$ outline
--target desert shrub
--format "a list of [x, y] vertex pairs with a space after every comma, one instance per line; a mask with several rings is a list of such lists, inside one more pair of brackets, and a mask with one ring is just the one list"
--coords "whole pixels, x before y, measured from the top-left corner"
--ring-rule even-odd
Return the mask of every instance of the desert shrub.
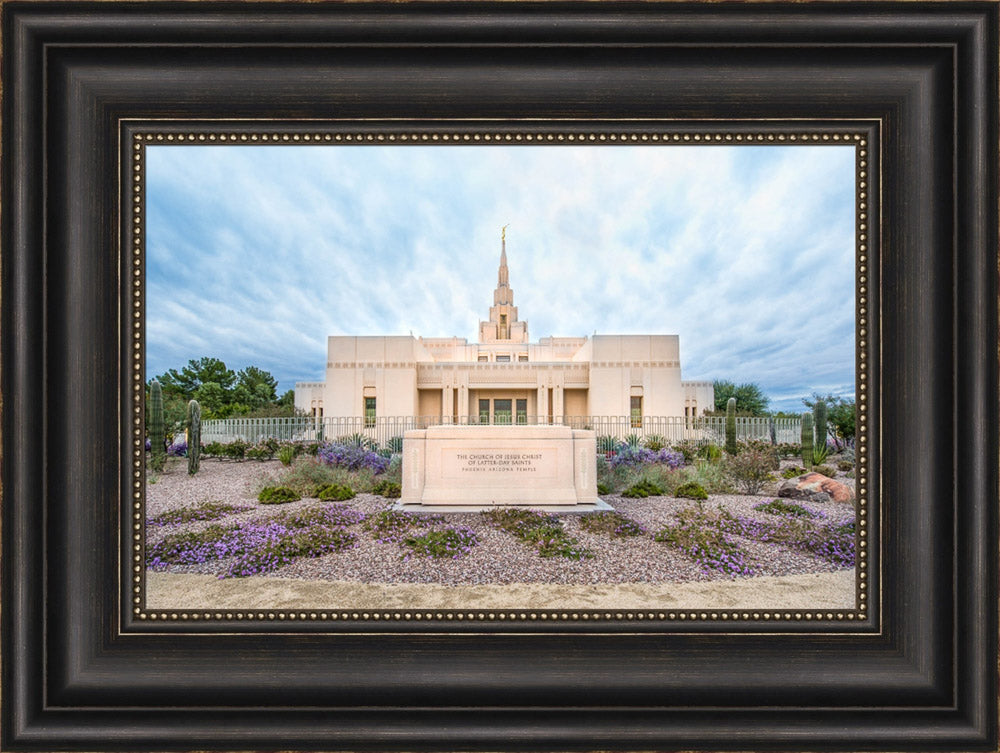
[[600, 482], [597, 485], [597, 493], [600, 495], [606, 495], [611, 493], [610, 487], [606, 483]]
[[651, 496], [663, 496], [666, 492], [664, 489], [647, 479], [644, 479], [622, 491], [621, 496], [632, 498], [645, 498]]
[[188, 446], [186, 440], [181, 439], [168, 446], [167, 451], [167, 455], [173, 457], [186, 457]]
[[374, 484], [374, 473], [366, 468], [354, 472], [342, 467], [328, 465], [309, 455], [299, 455], [288, 469], [282, 471], [279, 477], [280, 484], [294, 489], [304, 496], [313, 496], [317, 488], [335, 484], [349, 486], [356, 491], [370, 491]]
[[823, 464], [830, 453], [830, 447], [826, 444], [819, 444], [813, 447], [812, 458], [814, 466]]
[[217, 559], [242, 553], [243, 541], [239, 533], [241, 527], [226, 527], [219, 524], [212, 524], [199, 531], [184, 531], [168, 535], [154, 545], [147, 547], [145, 552], [146, 566], [154, 570], [161, 570], [173, 564], [189, 565], [203, 563], [211, 559]]
[[630, 466], [635, 467], [656, 464], [661, 464], [671, 468], [678, 468], [684, 465], [683, 454], [675, 451], [664, 449], [655, 452], [647, 448], [629, 445], [621, 449], [617, 453], [609, 462], [613, 469], [620, 466]]
[[245, 456], [247, 459], [261, 461], [269, 460], [274, 457], [275, 451], [267, 443], [249, 446], [245, 449]]
[[691, 464], [698, 457], [701, 446], [696, 442], [692, 440], [684, 440], [673, 443], [671, 447], [673, 450], [682, 454], [685, 464]]
[[781, 474], [782, 478], [787, 479], [797, 478], [797, 477], [806, 473], [806, 471], [802, 468], [794, 466], [791, 466], [784, 469]]
[[566, 534], [557, 516], [549, 515], [529, 509], [517, 508], [495, 508], [482, 513], [494, 526], [511, 534], [523, 542], [534, 547], [543, 558], [558, 556], [570, 559], [578, 560], [594, 556], [575, 539]]
[[645, 448], [655, 452], [662, 450], [667, 448], [667, 441], [662, 435], [656, 434], [647, 435], [643, 440], [642, 443]]
[[702, 486], [711, 494], [727, 494], [735, 490], [732, 480], [727, 472], [724, 464], [708, 460], [698, 459], [693, 464], [680, 469], [674, 472], [673, 479], [668, 488], [672, 492], [676, 487], [686, 483], [693, 482]]
[[604, 454], [617, 452], [623, 445], [621, 441], [615, 437], [607, 435], [596, 436], [597, 452]]
[[701, 446], [698, 451], [698, 457], [702, 458], [709, 461], [715, 461], [720, 459], [723, 454], [722, 448], [713, 443], [708, 443]]
[[855, 452], [853, 447], [846, 447], [839, 453], [841, 461], [848, 461], [854, 463], [855, 461]]
[[785, 458], [798, 457], [801, 455], [801, 444], [797, 443], [777, 443], [776, 448], [780, 456]]
[[588, 532], [608, 535], [613, 538], [619, 538], [632, 537], [644, 534], [646, 530], [641, 524], [615, 511], [602, 511], [594, 513], [589, 513], [580, 517], [580, 527]]
[[700, 564], [705, 572], [717, 571], [733, 575], [754, 575], [747, 555], [740, 547], [738, 541], [726, 530], [731, 517], [726, 511], [710, 512], [690, 507], [682, 510], [677, 514], [677, 523], [665, 526], [654, 535], [654, 540], [676, 547]]
[[247, 448], [247, 444], [239, 439], [222, 445], [222, 456], [230, 459], [239, 460], [244, 459]]
[[218, 457], [222, 457], [224, 453], [224, 447], [222, 443], [214, 441], [202, 446], [202, 456]]
[[768, 502], [760, 503], [754, 506], [754, 510], [763, 512], [774, 515], [790, 515], [796, 517], [804, 517], [813, 518], [818, 517], [817, 515], [801, 505], [780, 499], [775, 499]]
[[732, 478], [737, 486], [748, 494], [757, 494], [763, 486], [774, 478], [771, 473], [774, 457], [770, 449], [746, 449], [736, 455], [727, 458], [725, 462], [726, 471]]
[[350, 444], [331, 443], [320, 446], [316, 456], [323, 462], [331, 466], [344, 468], [354, 471], [366, 469], [377, 475], [387, 470], [390, 464], [389, 459], [366, 447]]
[[829, 465], [817, 465], [819, 466], [814, 466], [813, 471], [832, 478], [836, 473], [836, 469]]
[[372, 492], [378, 495], [388, 498], [399, 498], [401, 495], [401, 485], [384, 479], [377, 482], [372, 488]]
[[680, 498], [685, 498], [697, 500], [707, 500], [708, 494], [704, 487], [696, 482], [687, 482], [675, 488], [673, 496]]
[[[433, 529], [421, 534], [407, 536], [402, 541], [402, 545], [410, 549], [413, 555], [429, 557], [457, 559], [464, 556], [470, 552], [473, 546], [477, 545], [478, 539], [476, 532], [469, 528], [462, 526], [454, 526], [446, 528]], [[404, 554], [404, 559], [410, 556]]]
[[289, 564], [299, 557], [315, 557], [353, 547], [356, 541], [356, 535], [344, 528], [336, 526], [315, 526], [291, 530], [272, 524], [273, 528], [264, 536], [262, 542], [244, 552], [229, 568], [227, 577], [244, 577], [269, 572]]
[[301, 495], [293, 489], [282, 486], [267, 486], [262, 489], [258, 495], [258, 500], [263, 504], [282, 504], [292, 502], [301, 499]]
[[396, 436], [388, 439], [382, 449], [390, 454], [398, 454], [402, 452], [403, 446], [403, 436]]
[[332, 444], [359, 448], [371, 450], [377, 449], [377, 442], [373, 439], [361, 433], [356, 432], [352, 434], [337, 437]]
[[346, 501], [355, 497], [355, 493], [349, 486], [338, 484], [331, 484], [317, 489], [315, 494], [313, 495], [322, 501]]
[[280, 462], [286, 467], [291, 465], [297, 454], [296, 449], [293, 445], [284, 445], [278, 449], [277, 455]]
[[216, 520], [231, 514], [252, 509], [251, 507], [230, 504], [219, 501], [207, 501], [193, 507], [187, 507], [168, 511], [146, 520], [146, 525], [155, 526], [176, 525], [195, 521], [210, 520]]
[[846, 472], [853, 470], [854, 466], [853, 462], [845, 460], [840, 460], [837, 464], [838, 470]]
[[742, 516], [729, 518], [725, 523], [726, 530], [743, 537], [769, 543], [777, 544], [816, 555], [842, 567], [852, 567], [855, 563], [855, 522], [853, 518], [839, 521], [828, 521], [824, 513], [813, 513], [814, 519], [783, 514], [774, 522], [758, 520]]
[[370, 532], [375, 540], [384, 543], [398, 542], [412, 528], [420, 524], [420, 520], [416, 515], [394, 510], [385, 510], [371, 515], [363, 521], [362, 526], [365, 530]]

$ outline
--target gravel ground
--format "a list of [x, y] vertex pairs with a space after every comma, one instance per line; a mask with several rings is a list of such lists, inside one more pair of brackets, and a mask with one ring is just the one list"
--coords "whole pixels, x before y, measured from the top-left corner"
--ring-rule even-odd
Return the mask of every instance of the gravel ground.
[[[689, 582], [733, 579], [727, 574], [703, 571], [701, 566], [681, 552], [646, 536], [617, 539], [581, 530], [578, 516], [562, 515], [564, 529], [594, 554], [594, 558], [575, 561], [559, 557], [543, 558], [509, 534], [495, 529], [479, 513], [453, 513], [442, 516], [446, 523], [470, 527], [479, 534], [479, 543], [466, 557], [456, 560], [413, 557], [403, 560], [404, 549], [393, 543], [378, 543], [357, 526], [358, 547], [313, 559], [300, 559], [266, 576], [276, 578], [377, 583], [402, 583], [468, 586], [491, 584], [538, 583], [574, 585]], [[169, 459], [166, 469], [147, 485], [146, 515], [151, 518], [165, 511], [215, 500], [252, 508], [214, 522], [225, 524], [328, 503], [307, 499], [279, 506], [258, 504], [256, 492], [279, 475], [283, 468], [278, 461], [240, 463], [203, 459], [199, 474], [189, 477], [183, 459]], [[843, 570], [823, 559], [777, 546], [740, 538], [741, 545], [750, 556], [757, 576], [782, 576]], [[629, 499], [607, 494], [602, 498], [616, 510], [645, 526], [650, 533], [675, 520], [675, 512], [694, 503], [667, 497]], [[774, 520], [773, 516], [752, 511], [753, 506], [774, 496], [769, 496], [711, 495], [704, 508], [722, 507], [734, 514]], [[227, 570], [231, 560], [213, 560], [197, 565], [168, 567], [166, 572], [219, 575]], [[346, 503], [367, 514], [388, 508], [392, 502], [371, 494], [360, 494]], [[211, 523], [207, 522], [147, 528], [147, 544], [153, 544], [172, 532], [201, 529]], [[826, 511], [831, 517], [848, 517], [854, 513], [851, 504], [803, 505], [807, 508]], [[837, 480], [853, 485], [853, 480], [839, 475]]]

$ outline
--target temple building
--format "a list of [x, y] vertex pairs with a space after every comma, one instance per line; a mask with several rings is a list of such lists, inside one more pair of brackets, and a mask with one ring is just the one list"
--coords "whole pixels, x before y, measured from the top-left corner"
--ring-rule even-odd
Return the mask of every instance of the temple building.
[[594, 335], [590, 337], [549, 337], [530, 342], [527, 321], [520, 319], [510, 284], [504, 231], [502, 235], [498, 278], [488, 319], [479, 323], [479, 342], [473, 344], [460, 337], [368, 336], [329, 336], [325, 382], [300, 382], [295, 385], [295, 407], [317, 417], [363, 417], [366, 424], [374, 424], [379, 417], [422, 417], [424, 424], [456, 422], [503, 423], [579, 423], [582, 417], [629, 416], [634, 426], [641, 426], [645, 417], [694, 417], [714, 408], [714, 393], [711, 381], [682, 381], [678, 335]]

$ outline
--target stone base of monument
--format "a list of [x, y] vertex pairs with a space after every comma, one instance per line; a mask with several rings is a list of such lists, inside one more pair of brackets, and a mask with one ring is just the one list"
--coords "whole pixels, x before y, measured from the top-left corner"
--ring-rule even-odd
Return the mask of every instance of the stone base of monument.
[[567, 426], [479, 425], [443, 425], [405, 432], [403, 442], [402, 489], [399, 506], [411, 509], [418, 504], [422, 509], [442, 507], [442, 511], [478, 510], [508, 506], [530, 506], [534, 508], [552, 508], [562, 512], [607, 509], [596, 492], [596, 438], [593, 431], [573, 429]]

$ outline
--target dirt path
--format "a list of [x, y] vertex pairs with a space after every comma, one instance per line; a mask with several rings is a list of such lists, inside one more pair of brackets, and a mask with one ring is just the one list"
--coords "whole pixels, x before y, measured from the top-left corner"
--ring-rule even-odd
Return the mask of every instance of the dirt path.
[[580, 586], [538, 584], [455, 586], [404, 584], [371, 584], [258, 577], [221, 580], [209, 575], [147, 572], [147, 609], [210, 609], [231, 608], [254, 609], [404, 609], [408, 608], [439, 609], [490, 608], [535, 609], [670, 609], [679, 608], [712, 609], [745, 608], [776, 609], [849, 609], [855, 606], [855, 571], [851, 569], [836, 572], [701, 582]]

